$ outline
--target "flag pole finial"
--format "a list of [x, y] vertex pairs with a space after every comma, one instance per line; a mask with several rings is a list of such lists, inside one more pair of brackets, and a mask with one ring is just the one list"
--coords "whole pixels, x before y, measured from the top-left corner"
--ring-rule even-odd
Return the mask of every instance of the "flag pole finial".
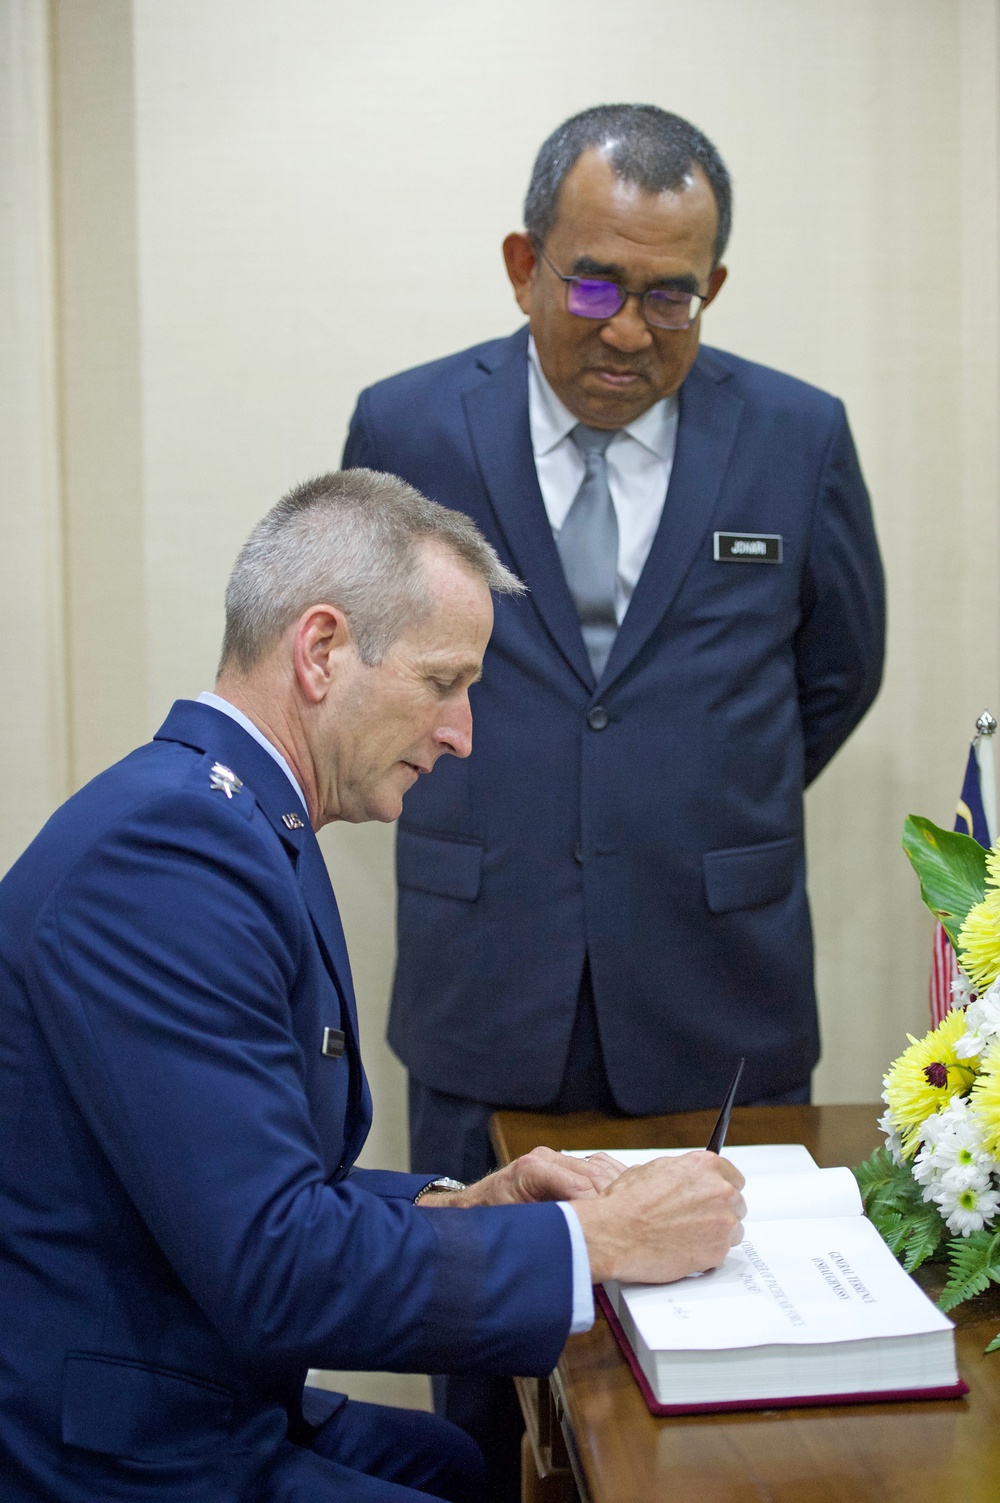
[[991, 714], [989, 710], [985, 709], [976, 722], [977, 731], [980, 735], [991, 736], [996, 732], [998, 723], [995, 717]]

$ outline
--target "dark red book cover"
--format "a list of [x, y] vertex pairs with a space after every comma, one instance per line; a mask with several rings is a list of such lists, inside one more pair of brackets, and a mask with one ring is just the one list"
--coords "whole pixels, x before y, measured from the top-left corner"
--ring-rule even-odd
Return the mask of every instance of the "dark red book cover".
[[595, 1286], [595, 1295], [651, 1413], [658, 1416], [674, 1416], [724, 1412], [874, 1403], [959, 1398], [969, 1392], [968, 1386], [960, 1377], [956, 1384], [942, 1387], [815, 1396], [673, 1404], [664, 1404], [658, 1401], [640, 1365], [609, 1298], [602, 1287]]

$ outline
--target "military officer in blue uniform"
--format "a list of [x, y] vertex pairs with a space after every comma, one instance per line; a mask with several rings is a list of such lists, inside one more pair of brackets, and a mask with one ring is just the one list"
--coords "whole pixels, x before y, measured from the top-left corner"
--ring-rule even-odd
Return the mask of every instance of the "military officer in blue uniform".
[[701, 1154], [622, 1174], [609, 1160], [570, 1165], [545, 1149], [472, 1186], [354, 1168], [372, 1117], [343, 930], [315, 832], [330, 820], [396, 819], [403, 796], [445, 754], [468, 756], [472, 731], [468, 697], [492, 628], [491, 594], [520, 588], [471, 523], [389, 477], [354, 471], [296, 489], [254, 529], [229, 582], [224, 653], [215, 693], [177, 703], [153, 740], [95, 779], [59, 809], [0, 885], [0, 1472], [4, 1502], [326, 1503], [329, 1499], [482, 1498], [487, 1484], [475, 1445], [446, 1421], [302, 1389], [309, 1367], [486, 1374], [549, 1371], [569, 1333], [592, 1319], [591, 1278], [670, 1278], [717, 1263], [740, 1232], [741, 1178], [725, 1161]]

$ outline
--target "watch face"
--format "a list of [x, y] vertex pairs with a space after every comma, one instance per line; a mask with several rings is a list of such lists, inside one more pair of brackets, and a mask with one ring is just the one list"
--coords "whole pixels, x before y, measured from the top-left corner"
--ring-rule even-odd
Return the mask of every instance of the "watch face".
[[461, 1191], [467, 1188], [465, 1183], [451, 1177], [444, 1176], [435, 1179], [427, 1184], [420, 1190], [415, 1198], [415, 1203], [424, 1197], [438, 1193]]

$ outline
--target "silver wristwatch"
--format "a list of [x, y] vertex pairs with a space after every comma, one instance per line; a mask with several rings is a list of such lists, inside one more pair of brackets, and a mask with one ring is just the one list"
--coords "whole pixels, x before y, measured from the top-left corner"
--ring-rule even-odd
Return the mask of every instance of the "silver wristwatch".
[[467, 1188], [466, 1184], [454, 1178], [443, 1176], [431, 1181], [422, 1188], [414, 1198], [413, 1204], [417, 1204], [424, 1196], [432, 1194], [457, 1191], [461, 1191]]

